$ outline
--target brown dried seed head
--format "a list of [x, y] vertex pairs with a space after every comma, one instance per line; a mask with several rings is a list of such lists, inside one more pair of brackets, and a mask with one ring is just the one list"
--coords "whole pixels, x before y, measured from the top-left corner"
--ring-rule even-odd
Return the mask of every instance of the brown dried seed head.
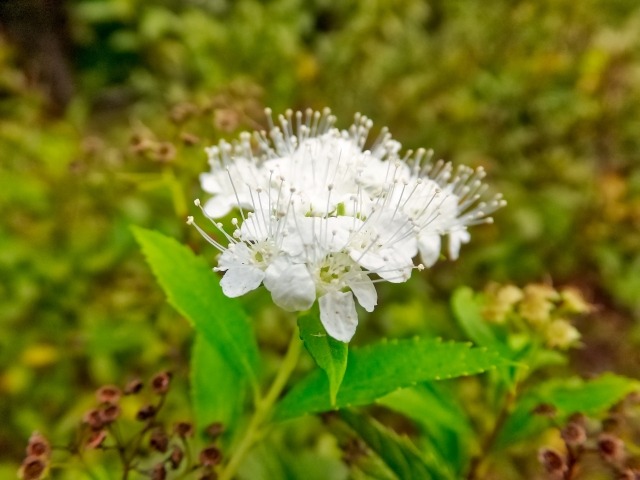
[[156, 407], [152, 405], [148, 405], [144, 406], [137, 412], [136, 417], [137, 420], [142, 421], [148, 420], [152, 418], [156, 415], [157, 411]]
[[215, 446], [210, 446], [205, 448], [201, 451], [199, 456], [200, 464], [206, 466], [214, 466], [220, 463], [222, 456], [220, 450]]
[[196, 135], [188, 132], [182, 132], [180, 136], [181, 141], [186, 145], [190, 146], [195, 145], [200, 142], [200, 138]]
[[189, 119], [192, 116], [197, 113], [197, 106], [187, 103], [183, 103], [174, 106], [170, 113], [170, 117], [171, 121], [177, 124], [183, 123]]
[[94, 409], [85, 413], [83, 417], [83, 422], [87, 424], [91, 429], [96, 430], [101, 429], [104, 425], [104, 421], [101, 414], [100, 410]]
[[169, 460], [171, 466], [174, 470], [178, 469], [184, 457], [184, 453], [182, 449], [178, 446], [174, 446], [170, 455]]
[[604, 433], [599, 436], [597, 444], [598, 450], [602, 459], [609, 463], [619, 463], [624, 457], [624, 442], [619, 438], [608, 433]]
[[26, 450], [27, 456], [35, 457], [40, 458], [48, 458], [51, 452], [51, 448], [49, 442], [44, 436], [37, 432], [34, 432], [31, 436], [28, 442], [28, 445]]
[[640, 480], [640, 470], [635, 468], [628, 468], [622, 472], [618, 478], [621, 480]]
[[22, 463], [18, 473], [18, 477], [23, 480], [37, 480], [42, 479], [44, 475], [47, 467], [47, 463], [41, 458], [32, 456], [26, 457]]
[[538, 454], [539, 461], [547, 473], [555, 475], [562, 474], [567, 470], [567, 466], [564, 457], [560, 453], [555, 450], [548, 448], [541, 448]]
[[107, 405], [99, 411], [102, 420], [104, 424], [108, 424], [114, 422], [119, 416], [121, 411], [119, 405]]
[[174, 427], [174, 431], [179, 437], [184, 438], [192, 436], [194, 432], [193, 424], [189, 422], [177, 422]]
[[155, 153], [157, 160], [163, 162], [168, 162], [174, 159], [176, 155], [176, 148], [172, 143], [168, 142], [163, 142], [159, 144], [158, 143]]
[[164, 465], [164, 464], [161, 463], [156, 465], [151, 469], [150, 476], [151, 480], [165, 480], [167, 475], [166, 469]]
[[217, 439], [224, 431], [225, 430], [224, 425], [220, 422], [214, 422], [205, 428], [205, 432], [204, 432], [207, 436], [213, 440]]
[[586, 431], [583, 425], [574, 422], [570, 422], [561, 430], [561, 435], [567, 445], [572, 446], [578, 446], [584, 444], [587, 438]]
[[118, 387], [111, 385], [106, 385], [99, 388], [96, 392], [96, 397], [99, 403], [107, 403], [114, 404], [118, 402], [121, 396], [121, 391]]
[[85, 446], [88, 449], [95, 449], [99, 448], [107, 437], [107, 432], [104, 430], [98, 430], [90, 433], [86, 441]]
[[161, 372], [154, 376], [151, 381], [151, 386], [155, 393], [160, 394], [165, 394], [169, 390], [171, 378], [171, 372]]
[[573, 412], [568, 418], [568, 422], [575, 423], [585, 427], [587, 423], [587, 418], [583, 413], [577, 412]]
[[150, 440], [150, 445], [153, 449], [162, 453], [167, 452], [169, 444], [169, 438], [165, 432], [160, 429], [156, 429], [151, 433]]
[[143, 388], [143, 384], [141, 380], [139, 379], [134, 379], [127, 383], [125, 387], [124, 392], [125, 395], [131, 395], [139, 393], [142, 389]]
[[550, 404], [545, 403], [541, 403], [534, 408], [531, 412], [533, 414], [542, 416], [551, 417], [555, 416], [557, 411], [556, 407]]

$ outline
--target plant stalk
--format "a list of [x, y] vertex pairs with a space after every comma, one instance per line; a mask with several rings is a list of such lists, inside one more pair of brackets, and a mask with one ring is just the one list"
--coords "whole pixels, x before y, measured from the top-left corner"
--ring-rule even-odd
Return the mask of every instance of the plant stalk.
[[251, 418], [244, 436], [232, 455], [228, 463], [220, 475], [219, 480], [232, 480], [245, 456], [253, 446], [261, 438], [263, 425], [268, 421], [274, 406], [283, 390], [290, 376], [296, 367], [302, 347], [302, 342], [299, 336], [297, 327], [295, 327], [286, 353], [278, 371], [266, 395], [257, 403], [255, 411]]

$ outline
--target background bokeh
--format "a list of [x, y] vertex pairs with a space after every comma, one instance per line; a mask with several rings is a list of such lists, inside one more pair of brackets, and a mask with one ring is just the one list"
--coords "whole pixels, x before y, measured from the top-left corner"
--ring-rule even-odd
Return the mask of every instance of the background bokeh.
[[[129, 225], [147, 226], [178, 238], [211, 258], [215, 254], [183, 223], [199, 193], [198, 173], [207, 168], [203, 147], [244, 130], [264, 127], [263, 108], [332, 108], [340, 127], [348, 127], [356, 110], [374, 119], [376, 129], [386, 125], [405, 148], [432, 147], [439, 158], [486, 168], [492, 192], [501, 191], [510, 204], [495, 215], [495, 225], [476, 227], [458, 262], [444, 261], [403, 286], [382, 287], [380, 308], [363, 320], [356, 344], [381, 336], [402, 336], [426, 332], [452, 339], [461, 336], [450, 321], [448, 300], [453, 288], [464, 284], [480, 289], [490, 281], [524, 283], [538, 281], [577, 286], [598, 309], [580, 324], [584, 346], [573, 355], [571, 367], [586, 375], [610, 370], [637, 377], [640, 353], [640, 4], [626, 0], [495, 0], [490, 2], [453, 0], [346, 1], [312, 0], [4, 0], [0, 5], [0, 477], [13, 478], [32, 430], [63, 438], [78, 422], [97, 386], [170, 369], [175, 373], [174, 412], [188, 416], [188, 354], [191, 336], [187, 323], [167, 306], [132, 238]], [[256, 324], [264, 344], [277, 352], [285, 341], [278, 330], [277, 314], [259, 294], [249, 298], [248, 309], [260, 313]]]

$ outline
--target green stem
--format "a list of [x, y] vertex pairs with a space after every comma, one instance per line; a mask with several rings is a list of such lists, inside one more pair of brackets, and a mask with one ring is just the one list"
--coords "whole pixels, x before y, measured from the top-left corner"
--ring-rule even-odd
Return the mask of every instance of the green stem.
[[260, 438], [262, 434], [262, 428], [269, 418], [273, 408], [280, 395], [297, 364], [302, 345], [298, 332], [296, 327], [291, 338], [288, 349], [277, 373], [265, 397], [258, 402], [254, 413], [249, 423], [246, 431], [240, 443], [234, 451], [228, 463], [220, 475], [219, 480], [231, 480], [235, 474], [245, 456]]

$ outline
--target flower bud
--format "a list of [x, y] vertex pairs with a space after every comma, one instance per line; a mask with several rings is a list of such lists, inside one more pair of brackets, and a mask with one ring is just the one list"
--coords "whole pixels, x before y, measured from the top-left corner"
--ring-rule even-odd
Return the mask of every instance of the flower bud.
[[524, 289], [524, 297], [519, 305], [519, 312], [526, 321], [535, 326], [541, 325], [549, 321], [551, 316], [551, 312], [554, 307], [552, 300], [556, 300], [558, 296], [557, 292], [552, 288], [546, 285], [540, 284], [529, 284]]
[[572, 287], [568, 287], [559, 292], [562, 300], [562, 307], [570, 313], [580, 314], [592, 312], [592, 307], [589, 303], [585, 301], [581, 293], [578, 289]]
[[551, 348], [566, 349], [576, 344], [581, 337], [579, 331], [573, 326], [565, 320], [561, 319], [553, 320], [546, 328], [545, 331], [546, 344]]

